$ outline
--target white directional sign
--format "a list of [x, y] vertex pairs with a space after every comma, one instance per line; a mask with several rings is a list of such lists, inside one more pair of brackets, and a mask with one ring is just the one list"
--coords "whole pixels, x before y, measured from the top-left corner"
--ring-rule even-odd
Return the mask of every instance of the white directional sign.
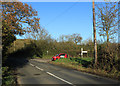
[[82, 51], [82, 53], [87, 53], [87, 51]]
[[81, 57], [83, 57], [83, 54], [86, 53], [87, 53], [87, 51], [83, 51], [83, 48], [81, 48]]

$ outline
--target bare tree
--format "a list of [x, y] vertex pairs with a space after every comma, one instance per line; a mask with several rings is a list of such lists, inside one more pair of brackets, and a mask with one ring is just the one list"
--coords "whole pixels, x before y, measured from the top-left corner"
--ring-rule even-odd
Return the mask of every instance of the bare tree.
[[40, 28], [37, 32], [33, 31], [30, 32], [32, 33], [27, 34], [29, 33], [25, 34], [25, 38], [29, 39], [40, 40], [44, 40], [50, 38], [50, 36], [48, 32], [46, 32], [48, 31], [43, 28], [41, 26]]
[[104, 37], [105, 38], [106, 38], [107, 43], [111, 40], [109, 39], [113, 39], [114, 38], [114, 34], [117, 33], [118, 18], [118, 11], [117, 2], [104, 2], [106, 3], [97, 4], [96, 7], [97, 7], [96, 14], [97, 21], [96, 25], [98, 30], [99, 35]]
[[81, 43], [82, 37], [79, 35], [81, 34], [75, 33], [72, 35], [71, 35], [73, 39], [76, 44]]

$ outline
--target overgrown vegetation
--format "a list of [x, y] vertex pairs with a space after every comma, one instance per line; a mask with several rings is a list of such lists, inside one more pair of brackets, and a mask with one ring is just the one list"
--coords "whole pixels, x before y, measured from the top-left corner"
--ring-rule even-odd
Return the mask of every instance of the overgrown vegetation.
[[97, 66], [99, 67], [96, 67], [102, 70], [105, 70], [106, 72], [114, 75], [115, 76], [119, 76], [120, 78], [120, 66], [119, 68], [120, 62], [120, 58], [118, 56], [118, 50], [119, 52], [118, 48], [118, 44], [112, 44], [110, 42], [108, 46], [108, 44], [104, 44], [100, 45], [99, 49], [98, 52], [99, 50], [98, 57], [99, 57], [98, 60], [98, 65]]
[[[64, 58], [54, 61], [55, 62], [51, 62], [49, 63], [53, 64], [66, 67], [69, 68], [75, 69], [81, 71], [88, 73], [90, 73], [98, 75], [107, 77], [112, 78], [119, 80], [120, 80], [120, 71], [119, 70], [115, 70], [114, 72], [114, 70], [110, 72], [109, 70], [109, 72], [104, 69], [98, 68], [94, 68], [92, 65], [93, 59], [89, 57], [85, 58], [87, 57], [83, 58], [77, 58], [79, 57], [75, 58]], [[118, 65], [117, 67], [119, 67]]]
[[7, 67], [2, 67], [2, 85], [5, 86], [11, 85], [14, 84], [15, 86], [16, 82], [16, 76], [14, 75], [14, 71], [9, 69], [9, 67], [5, 66]]

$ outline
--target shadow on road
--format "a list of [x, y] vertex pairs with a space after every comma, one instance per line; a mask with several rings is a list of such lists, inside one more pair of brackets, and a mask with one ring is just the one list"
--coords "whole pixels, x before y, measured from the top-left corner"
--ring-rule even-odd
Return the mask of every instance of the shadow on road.
[[39, 52], [36, 51], [38, 51], [35, 44], [30, 44], [25, 47], [14, 52], [10, 54], [9, 55], [6, 61], [7, 62], [3, 62], [6, 63], [2, 65], [7, 66], [12, 69], [20, 68], [27, 64], [29, 62], [29, 58], [30, 59], [35, 55], [39, 57], [41, 57], [43, 53], [42, 53], [40, 49], [39, 48]]
[[28, 60], [30, 60], [26, 57], [22, 57], [22, 54], [20, 58], [20, 56], [17, 57], [16, 55], [16, 57], [10, 56], [9, 57], [6, 61], [5, 63], [7, 63], [3, 65], [10, 67], [8, 68], [15, 70], [18, 68], [21, 68], [29, 62]]
[[31, 56], [29, 53], [30, 52], [25, 52], [21, 50], [18, 51], [13, 53], [9, 55], [5, 63], [5, 64], [2, 65], [7, 66], [11, 69], [14, 70], [16, 70], [17, 68], [21, 68], [28, 63]]

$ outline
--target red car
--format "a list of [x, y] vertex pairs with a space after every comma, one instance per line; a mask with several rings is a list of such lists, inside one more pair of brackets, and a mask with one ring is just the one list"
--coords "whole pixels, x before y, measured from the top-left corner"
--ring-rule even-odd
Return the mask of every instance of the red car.
[[59, 53], [61, 54], [57, 54], [57, 55], [52, 57], [52, 61], [54, 61], [61, 58], [68, 58], [68, 55], [64, 53]]

